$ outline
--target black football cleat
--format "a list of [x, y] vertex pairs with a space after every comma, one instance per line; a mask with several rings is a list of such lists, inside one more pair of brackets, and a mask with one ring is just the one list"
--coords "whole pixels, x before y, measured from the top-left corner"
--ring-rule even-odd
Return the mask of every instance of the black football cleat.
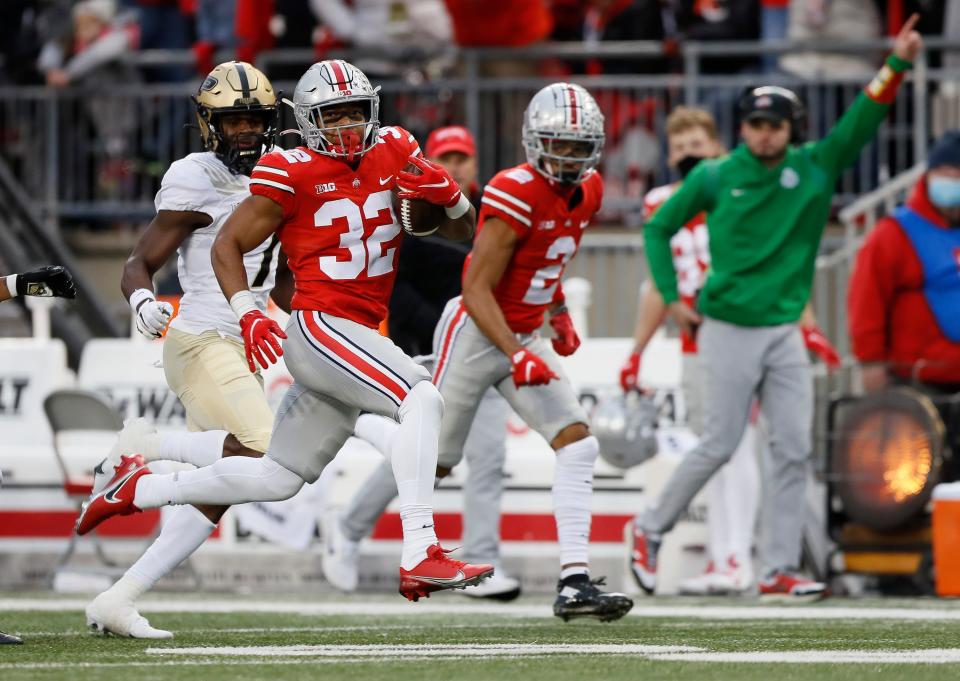
[[565, 621], [581, 617], [592, 617], [602, 621], [612, 621], [620, 618], [627, 614], [633, 606], [633, 599], [622, 593], [607, 593], [599, 589], [605, 582], [603, 577], [592, 581], [587, 574], [578, 574], [559, 581], [557, 587], [558, 595], [554, 603], [554, 614]]
[[23, 644], [23, 640], [16, 636], [0, 632], [0, 645], [7, 644]]

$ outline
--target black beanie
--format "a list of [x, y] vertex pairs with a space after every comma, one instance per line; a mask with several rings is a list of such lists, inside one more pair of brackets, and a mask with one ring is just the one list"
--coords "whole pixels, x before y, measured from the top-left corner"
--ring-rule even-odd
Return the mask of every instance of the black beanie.
[[960, 130], [952, 130], [947, 132], [937, 140], [928, 153], [927, 170], [946, 165], [952, 166], [960, 168]]

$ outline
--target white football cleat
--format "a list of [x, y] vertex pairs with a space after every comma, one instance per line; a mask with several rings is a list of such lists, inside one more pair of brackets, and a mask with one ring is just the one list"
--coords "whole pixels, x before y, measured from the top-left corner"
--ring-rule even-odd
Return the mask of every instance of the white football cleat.
[[131, 600], [113, 594], [109, 589], [95, 598], [85, 609], [87, 625], [94, 628], [101, 633], [141, 639], [173, 639], [171, 632], [154, 628], [149, 624], [148, 620], [138, 613]]
[[713, 588], [718, 576], [719, 575], [712, 560], [708, 565], [706, 571], [702, 574], [683, 580], [678, 586], [678, 593], [682, 595], [691, 595], [700, 596], [714, 593]]
[[504, 573], [500, 565], [495, 562], [493, 575], [472, 588], [461, 591], [462, 595], [474, 598], [481, 598], [493, 600], [508, 601], [516, 599], [521, 594], [521, 584], [519, 580]]
[[129, 456], [143, 453], [143, 439], [157, 434], [156, 428], [143, 417], [126, 420], [124, 427], [117, 435], [116, 441], [104, 460], [100, 462], [94, 470], [94, 484], [91, 497], [101, 493], [114, 475], [116, 466], [120, 464], [122, 456]]
[[323, 543], [324, 549], [322, 565], [323, 574], [328, 582], [336, 589], [343, 592], [355, 592], [358, 585], [358, 564], [359, 542], [350, 539], [344, 534], [340, 524], [341, 514], [336, 511], [330, 511], [324, 515], [323, 530]]

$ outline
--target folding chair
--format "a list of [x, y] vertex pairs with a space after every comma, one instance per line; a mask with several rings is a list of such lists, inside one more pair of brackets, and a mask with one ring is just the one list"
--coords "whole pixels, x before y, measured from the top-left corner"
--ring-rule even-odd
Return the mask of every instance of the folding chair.
[[[90, 390], [72, 389], [63, 389], [51, 392], [44, 400], [44, 410], [53, 433], [54, 453], [62, 472], [66, 496], [76, 503], [77, 512], [92, 492], [93, 482], [92, 465], [82, 474], [72, 472], [64, 453], [61, 434], [68, 431], [100, 431], [115, 433], [123, 428], [123, 419], [111, 403], [99, 393]], [[66, 566], [76, 549], [79, 536], [72, 532], [70, 542], [50, 574], [51, 581]], [[98, 535], [95, 530], [89, 537], [101, 562], [114, 570], [94, 570], [99, 573], [114, 574], [117, 565], [106, 556]]]

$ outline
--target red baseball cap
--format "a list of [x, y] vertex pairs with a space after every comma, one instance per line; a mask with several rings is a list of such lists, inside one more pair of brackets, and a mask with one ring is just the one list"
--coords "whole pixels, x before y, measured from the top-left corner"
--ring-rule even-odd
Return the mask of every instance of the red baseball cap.
[[447, 126], [433, 130], [427, 138], [425, 154], [429, 158], [436, 158], [444, 154], [452, 152], [459, 152], [471, 157], [476, 156], [476, 148], [475, 141], [469, 130], [462, 126]]

